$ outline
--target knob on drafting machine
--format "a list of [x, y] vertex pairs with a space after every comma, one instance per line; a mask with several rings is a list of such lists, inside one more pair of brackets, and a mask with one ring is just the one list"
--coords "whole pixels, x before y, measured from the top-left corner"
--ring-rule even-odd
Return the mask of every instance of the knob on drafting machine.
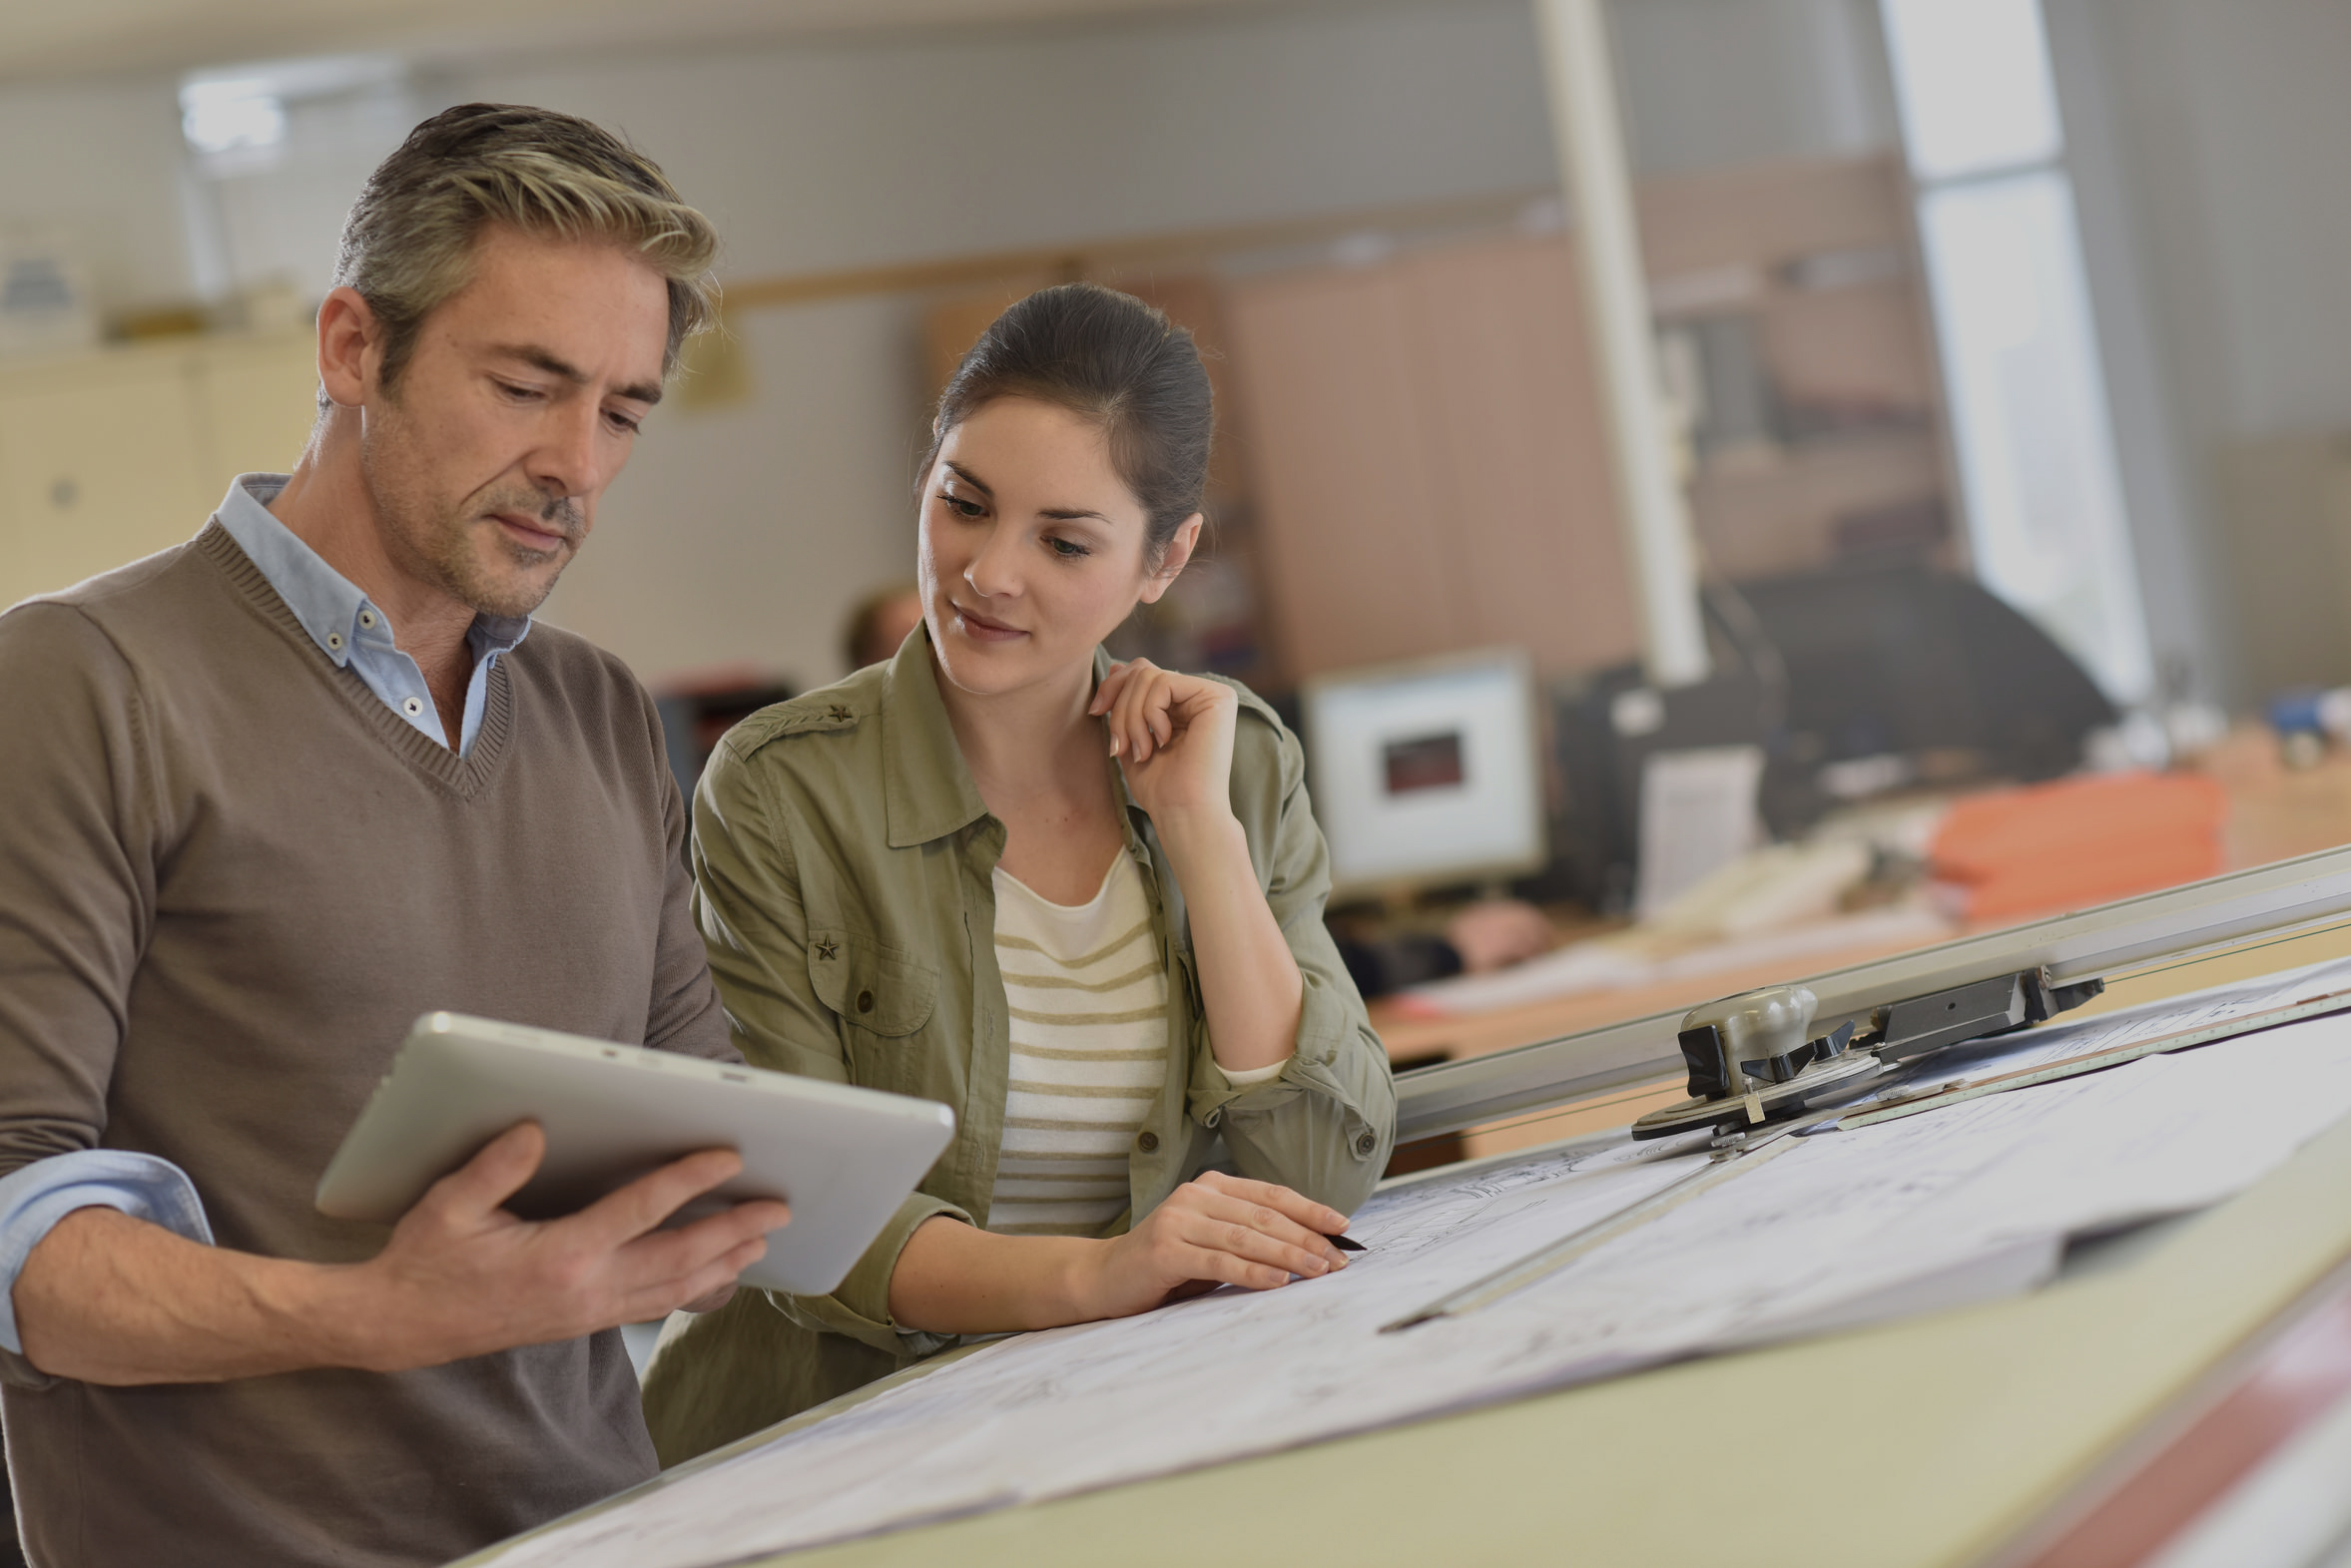
[[1757, 1124], [1801, 1110], [1833, 1091], [1883, 1071], [1882, 1064], [1868, 1053], [1848, 1051], [1855, 1032], [1851, 1021], [1817, 1037], [1810, 1032], [1817, 1009], [1816, 993], [1804, 985], [1784, 985], [1747, 992], [1702, 1006], [1686, 1014], [1677, 1040], [1687, 1067], [1690, 1098], [1642, 1117], [1632, 1128], [1635, 1138], [1659, 1137], [1712, 1125]]

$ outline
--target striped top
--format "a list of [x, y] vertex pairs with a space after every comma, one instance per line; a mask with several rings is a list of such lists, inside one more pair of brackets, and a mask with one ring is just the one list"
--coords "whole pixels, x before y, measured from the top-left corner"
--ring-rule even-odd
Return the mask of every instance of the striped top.
[[1013, 1235], [1099, 1235], [1130, 1206], [1128, 1150], [1167, 1077], [1168, 995], [1146, 889], [1132, 857], [1119, 853], [1091, 901], [1074, 907], [1050, 902], [999, 867], [993, 873], [996, 902], [995, 949], [1007, 1000], [1011, 1060], [1002, 1140], [987, 1229]]

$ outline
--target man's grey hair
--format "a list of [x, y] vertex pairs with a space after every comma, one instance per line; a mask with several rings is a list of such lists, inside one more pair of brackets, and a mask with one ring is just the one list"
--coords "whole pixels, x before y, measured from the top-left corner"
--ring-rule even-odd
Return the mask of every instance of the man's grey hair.
[[673, 369], [684, 340], [714, 321], [719, 288], [710, 269], [718, 247], [714, 229], [703, 215], [683, 202], [658, 167], [611, 133], [580, 118], [532, 107], [472, 103], [447, 110], [421, 123], [370, 176], [342, 227], [334, 282], [357, 290], [383, 328], [381, 378], [387, 388], [397, 383], [426, 316], [470, 280], [475, 244], [485, 227], [503, 225], [538, 238], [611, 243], [634, 252], [666, 278], [670, 307], [663, 373]]

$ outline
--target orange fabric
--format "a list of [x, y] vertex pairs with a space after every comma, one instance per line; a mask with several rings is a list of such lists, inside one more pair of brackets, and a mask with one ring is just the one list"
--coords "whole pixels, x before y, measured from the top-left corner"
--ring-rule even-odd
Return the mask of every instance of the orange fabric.
[[1989, 792], [1957, 802], [1938, 829], [1929, 852], [1934, 876], [1959, 890], [1966, 918], [1980, 920], [2078, 908], [2217, 874], [2222, 870], [2227, 798], [2217, 782], [2195, 775], [2135, 773], [2081, 778]]

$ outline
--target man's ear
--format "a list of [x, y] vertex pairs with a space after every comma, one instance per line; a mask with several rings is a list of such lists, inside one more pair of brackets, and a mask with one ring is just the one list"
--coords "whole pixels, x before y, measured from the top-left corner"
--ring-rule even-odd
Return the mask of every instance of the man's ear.
[[338, 406], [355, 409], [365, 401], [381, 358], [380, 327], [372, 309], [362, 295], [347, 285], [332, 288], [319, 308], [317, 319], [317, 366], [321, 385], [329, 401]]
[[1167, 547], [1160, 564], [1145, 584], [1140, 597], [1143, 603], [1156, 603], [1172, 585], [1188, 564], [1194, 553], [1204, 525], [1204, 515], [1195, 512], [1180, 525]]

